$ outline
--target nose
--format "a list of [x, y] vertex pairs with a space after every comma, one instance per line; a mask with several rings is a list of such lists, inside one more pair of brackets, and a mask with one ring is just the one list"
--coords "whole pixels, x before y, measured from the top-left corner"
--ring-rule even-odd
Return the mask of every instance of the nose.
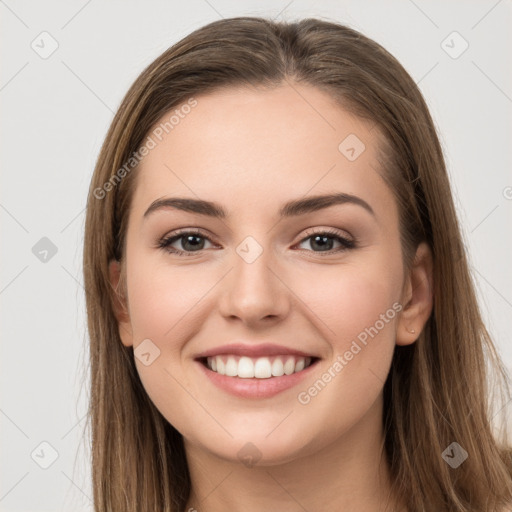
[[290, 290], [286, 285], [286, 279], [276, 268], [275, 262], [267, 249], [255, 261], [249, 262], [235, 252], [233, 256], [233, 268], [222, 282], [223, 286], [219, 303], [219, 310], [223, 317], [229, 320], [237, 319], [248, 326], [256, 327], [260, 324], [267, 326], [270, 321], [276, 322], [281, 321], [288, 315], [291, 304]]

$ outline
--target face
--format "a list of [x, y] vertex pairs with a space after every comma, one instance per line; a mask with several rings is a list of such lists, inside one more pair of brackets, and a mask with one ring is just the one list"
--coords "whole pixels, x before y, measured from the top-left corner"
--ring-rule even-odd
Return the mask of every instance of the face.
[[[125, 258], [127, 313], [118, 323], [123, 344], [134, 347], [137, 368], [146, 392], [165, 418], [184, 436], [186, 444], [228, 460], [260, 459], [259, 464], [277, 464], [321, 450], [350, 432], [369, 417], [379, 418], [383, 387], [396, 343], [414, 342], [403, 334], [399, 319], [404, 302], [404, 272], [400, 242], [397, 206], [391, 191], [381, 177], [378, 161], [379, 132], [336, 105], [328, 95], [310, 86], [286, 85], [272, 90], [236, 89], [196, 97], [197, 104], [158, 142], [141, 163], [129, 215]], [[171, 202], [178, 197], [194, 202]], [[115, 282], [117, 266], [110, 267]], [[321, 195], [332, 199], [311, 201]]]

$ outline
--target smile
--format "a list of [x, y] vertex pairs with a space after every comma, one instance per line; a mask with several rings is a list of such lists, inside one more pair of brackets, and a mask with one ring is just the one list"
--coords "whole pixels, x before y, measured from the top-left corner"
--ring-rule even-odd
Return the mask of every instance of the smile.
[[256, 357], [252, 357], [232, 355], [218, 355], [205, 358], [207, 368], [221, 375], [246, 379], [267, 379], [273, 377], [280, 377], [284, 375], [291, 375], [302, 371], [310, 366], [315, 358], [290, 355], [284, 355]]
[[296, 343], [296, 347], [301, 346], [302, 350], [293, 347], [291, 343], [287, 346], [267, 343], [261, 344], [246, 342], [234, 342], [202, 351], [193, 355], [193, 359], [199, 372], [206, 378], [205, 385], [212, 384], [217, 388], [234, 396], [247, 399], [268, 399], [296, 386], [315, 372], [321, 360], [320, 353], [314, 347], [307, 347], [306, 343]]

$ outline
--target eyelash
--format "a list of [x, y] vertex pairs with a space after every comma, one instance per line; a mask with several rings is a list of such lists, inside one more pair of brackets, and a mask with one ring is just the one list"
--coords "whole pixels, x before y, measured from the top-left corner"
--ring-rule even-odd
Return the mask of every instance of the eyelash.
[[[307, 231], [305, 237], [300, 240], [298, 244], [301, 244], [310, 238], [316, 235], [327, 235], [328, 238], [333, 238], [340, 242], [342, 246], [337, 249], [333, 249], [326, 251], [315, 251], [304, 249], [300, 249], [308, 252], [312, 252], [321, 256], [330, 255], [352, 249], [357, 248], [357, 241], [348, 239], [340, 235], [339, 232], [333, 229], [323, 229], [325, 230], [311, 231]], [[213, 243], [210, 238], [197, 229], [187, 229], [185, 230], [181, 230], [170, 236], [162, 238], [158, 242], [157, 247], [168, 253], [174, 254], [178, 256], [192, 256], [197, 253], [201, 253], [204, 249], [197, 251], [183, 251], [170, 246], [171, 244], [187, 235], [195, 235], [205, 239]]]

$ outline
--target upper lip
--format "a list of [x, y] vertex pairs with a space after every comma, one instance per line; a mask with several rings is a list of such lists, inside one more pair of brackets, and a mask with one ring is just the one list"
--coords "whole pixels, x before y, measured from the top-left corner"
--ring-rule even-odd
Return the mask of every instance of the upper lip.
[[252, 357], [274, 356], [283, 355], [292, 355], [300, 357], [318, 357], [316, 355], [280, 345], [272, 344], [248, 344], [236, 343], [234, 344], [227, 344], [204, 351], [196, 355], [194, 359], [209, 357], [224, 354]]

